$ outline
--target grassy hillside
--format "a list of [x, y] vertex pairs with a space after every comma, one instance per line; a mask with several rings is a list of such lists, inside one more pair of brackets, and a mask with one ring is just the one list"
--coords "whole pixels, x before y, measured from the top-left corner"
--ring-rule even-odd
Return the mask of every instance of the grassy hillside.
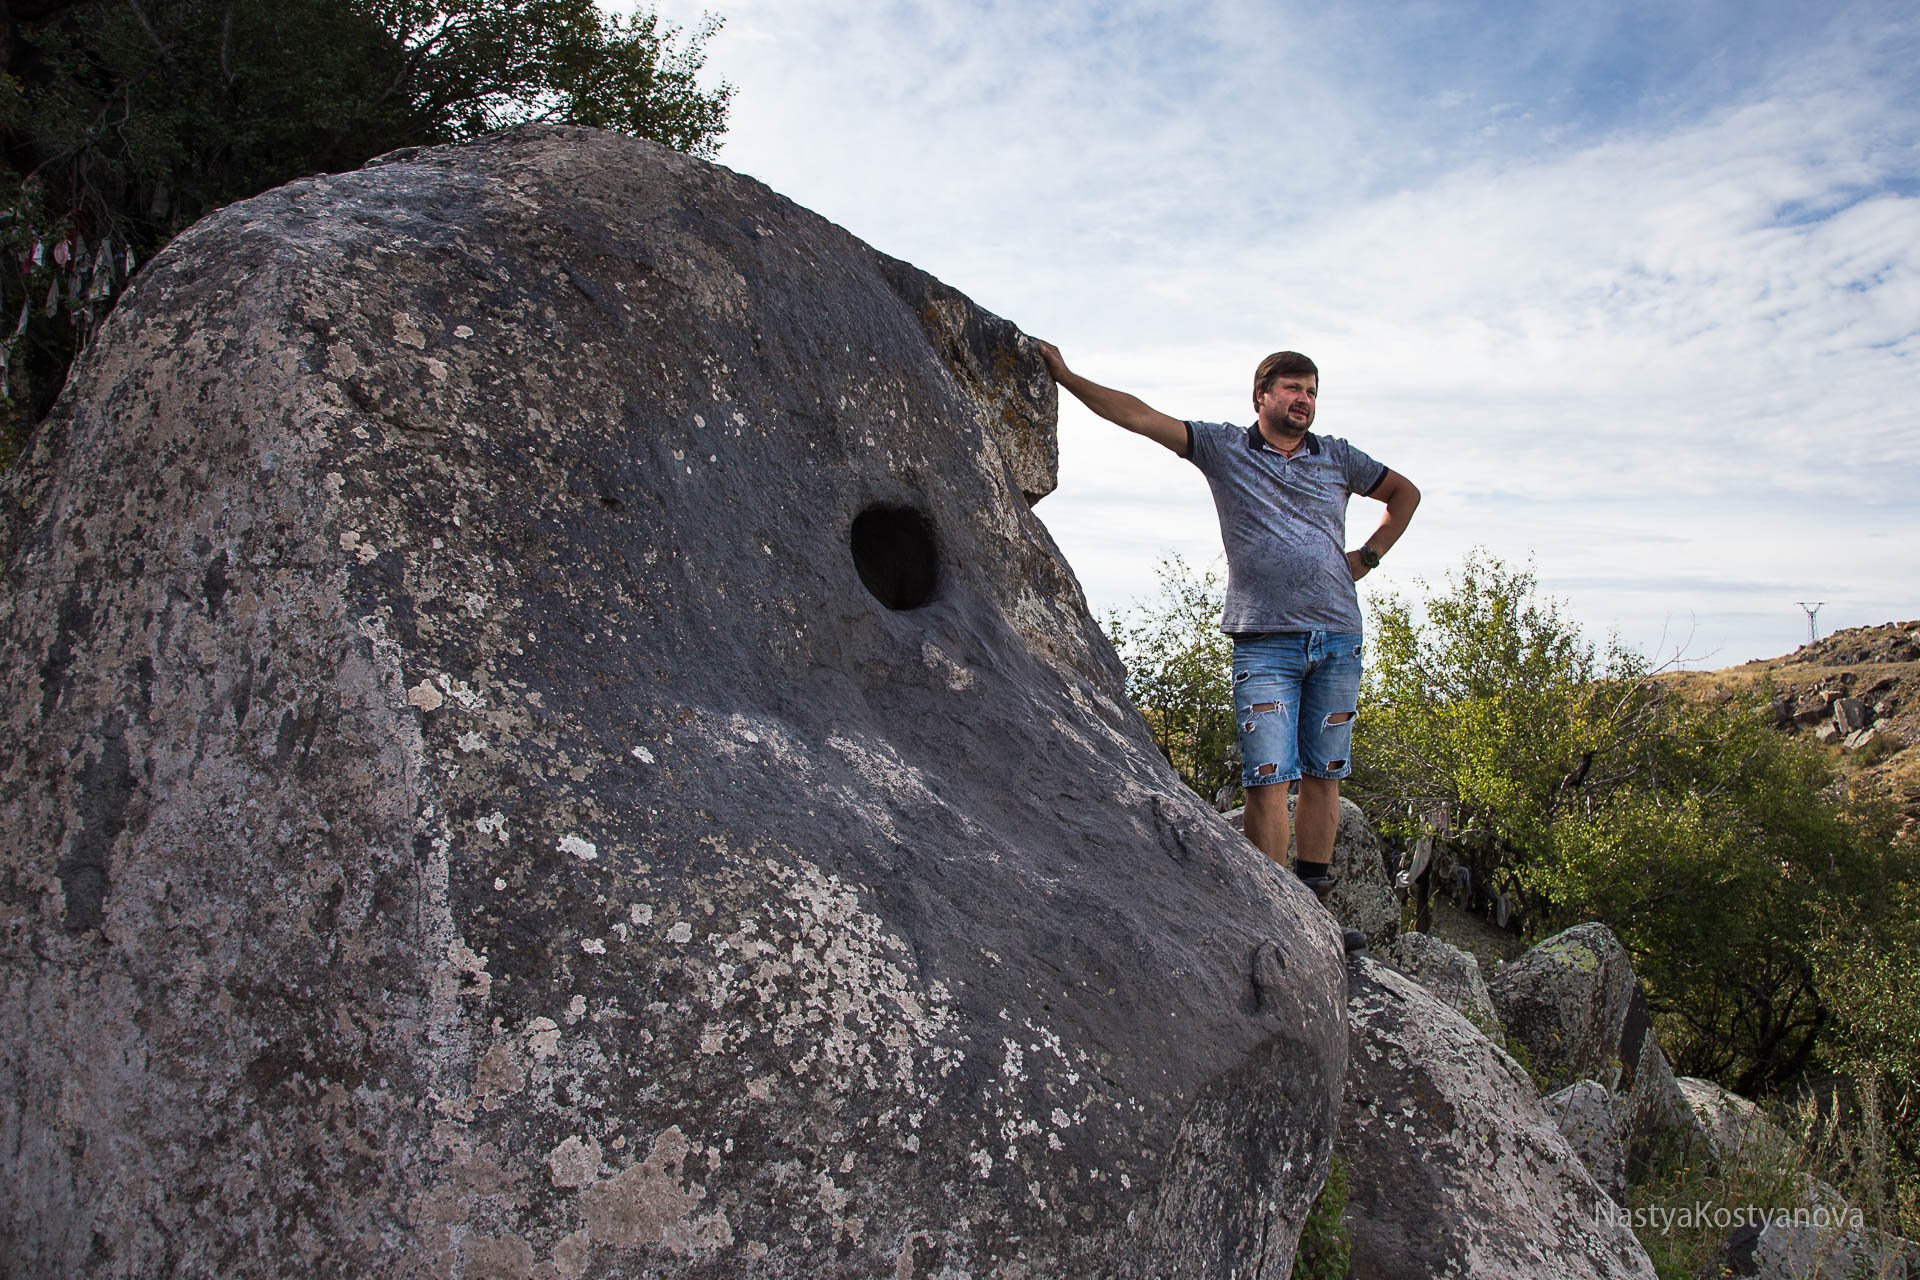
[[[1691, 698], [1708, 699], [1766, 686], [1772, 688], [1775, 724], [1783, 732], [1825, 745], [1850, 788], [1885, 789], [1901, 806], [1910, 828], [1920, 824], [1920, 620], [1840, 630], [1783, 656], [1713, 671], [1669, 673], [1662, 680]], [[1835, 708], [1842, 698], [1851, 698], [1873, 735], [1865, 740], [1847, 733], [1842, 718], [1851, 707]]]

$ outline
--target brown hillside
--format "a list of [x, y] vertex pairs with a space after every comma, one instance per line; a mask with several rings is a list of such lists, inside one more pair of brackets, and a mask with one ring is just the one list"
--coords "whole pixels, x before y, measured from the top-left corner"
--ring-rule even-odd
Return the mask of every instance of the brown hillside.
[[1715, 671], [1670, 673], [1662, 680], [1691, 697], [1712, 697], [1771, 685], [1775, 724], [1783, 731], [1823, 744], [1835, 757], [1850, 786], [1885, 787], [1902, 805], [1911, 822], [1920, 822], [1920, 620], [1840, 630], [1778, 658], [1759, 660]]

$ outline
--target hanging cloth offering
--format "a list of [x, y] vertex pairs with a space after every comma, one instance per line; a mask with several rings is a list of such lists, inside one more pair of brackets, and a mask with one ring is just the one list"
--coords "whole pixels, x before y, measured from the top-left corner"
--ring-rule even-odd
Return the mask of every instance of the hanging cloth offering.
[[85, 295], [90, 302], [111, 298], [114, 286], [114, 263], [109, 241], [102, 239], [93, 267], [92, 282]]

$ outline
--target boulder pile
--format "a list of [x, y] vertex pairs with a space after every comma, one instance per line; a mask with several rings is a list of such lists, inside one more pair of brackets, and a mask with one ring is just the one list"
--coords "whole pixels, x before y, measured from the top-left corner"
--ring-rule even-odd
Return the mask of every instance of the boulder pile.
[[[1488, 987], [1507, 1034], [1528, 1047], [1534, 1069], [1557, 1091], [1584, 1082], [1598, 1083], [1604, 1099], [1589, 1090], [1556, 1095], [1555, 1109], [1586, 1143], [1619, 1148], [1597, 1161], [1613, 1179], [1615, 1171], [1635, 1177], [1658, 1152], [1663, 1133], [1691, 1130], [1691, 1117], [1653, 1030], [1652, 1018], [1624, 947], [1605, 925], [1590, 922], [1547, 939], [1499, 971]], [[1614, 1179], [1608, 1189], [1618, 1196], [1623, 1185]]]
[[1351, 1274], [1359, 1280], [1416, 1280], [1449, 1274], [1495, 1280], [1602, 1277], [1650, 1280], [1655, 1273], [1640, 1242], [1545, 1110], [1536, 1086], [1525, 1070], [1463, 1015], [1422, 986], [1363, 954], [1349, 967], [1349, 1069], [1336, 1150], [1351, 1168], [1346, 1224], [1352, 1236]]

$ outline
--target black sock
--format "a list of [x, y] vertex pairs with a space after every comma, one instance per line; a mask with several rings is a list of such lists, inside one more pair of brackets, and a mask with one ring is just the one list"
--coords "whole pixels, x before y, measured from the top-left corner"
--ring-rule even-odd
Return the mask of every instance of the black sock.
[[1295, 866], [1296, 876], [1303, 880], [1311, 880], [1327, 876], [1330, 871], [1330, 863], [1324, 862], [1314, 863], [1296, 859]]

